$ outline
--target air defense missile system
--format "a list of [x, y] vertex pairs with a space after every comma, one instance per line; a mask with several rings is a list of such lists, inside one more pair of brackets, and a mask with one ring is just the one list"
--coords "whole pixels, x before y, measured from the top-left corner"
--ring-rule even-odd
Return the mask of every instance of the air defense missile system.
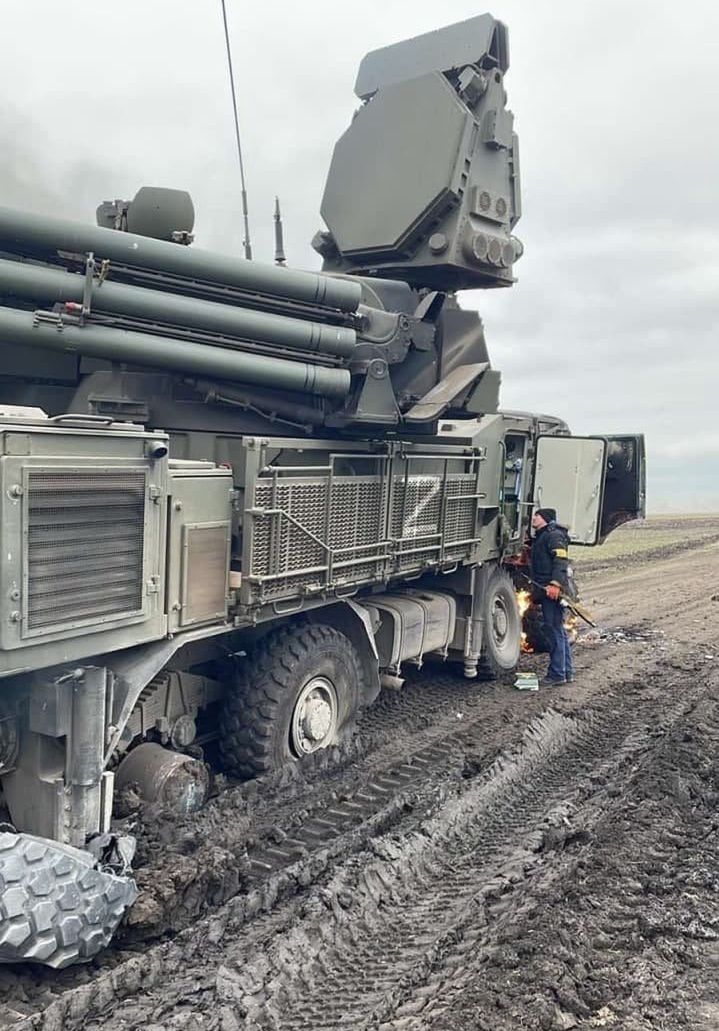
[[403, 668], [433, 658], [457, 664], [467, 677], [510, 674], [518, 661], [521, 629], [513, 576], [526, 558], [533, 505], [554, 506], [577, 544], [596, 544], [622, 522], [644, 513], [644, 448], [640, 435], [573, 437], [562, 419], [499, 408], [500, 375], [490, 362], [479, 314], [459, 307], [457, 290], [511, 286], [522, 246], [514, 233], [520, 214], [518, 146], [506, 100], [507, 33], [503, 24], [486, 15], [367, 54], [356, 78], [360, 108], [334, 150], [321, 209], [326, 226], [313, 240], [324, 270], [300, 271], [205, 251], [193, 246], [193, 202], [181, 191], [143, 188], [132, 201], [101, 204], [96, 226], [0, 208], [0, 799], [12, 827], [0, 831], [0, 959], [61, 966], [88, 959], [105, 945], [134, 896], [130, 843], [113, 834], [113, 794], [129, 783], [147, 798], [189, 811], [203, 802], [208, 778], [196, 744], [217, 737], [224, 769], [246, 779], [336, 743], [385, 684], [400, 686]]

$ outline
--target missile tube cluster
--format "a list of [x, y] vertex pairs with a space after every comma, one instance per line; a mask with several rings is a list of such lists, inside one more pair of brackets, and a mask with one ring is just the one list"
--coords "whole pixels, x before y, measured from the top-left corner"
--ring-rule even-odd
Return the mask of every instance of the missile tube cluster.
[[[8, 306], [0, 307], [0, 343], [73, 352], [89, 356], [281, 390], [297, 391], [320, 397], [341, 398], [350, 391], [350, 374], [347, 366], [357, 344], [355, 330], [346, 324], [359, 305], [361, 287], [357, 282], [316, 273], [281, 268], [103, 228], [0, 208], [0, 295]], [[60, 313], [82, 312], [87, 296], [86, 276], [57, 266], [66, 255], [94, 255], [96, 262], [109, 261], [109, 275], [92, 281], [90, 319], [40, 320], [27, 306], [60, 305]], [[172, 292], [113, 280], [113, 264], [158, 274], [173, 277]], [[248, 298], [251, 304], [220, 302], [193, 295], [198, 284], [231, 289]], [[287, 306], [311, 307], [312, 315], [286, 314]], [[251, 305], [252, 298], [262, 301], [262, 311]], [[189, 286], [185, 296], [181, 291], [183, 282]], [[17, 299], [23, 307], [12, 307]], [[316, 363], [306, 358], [317, 355]]]

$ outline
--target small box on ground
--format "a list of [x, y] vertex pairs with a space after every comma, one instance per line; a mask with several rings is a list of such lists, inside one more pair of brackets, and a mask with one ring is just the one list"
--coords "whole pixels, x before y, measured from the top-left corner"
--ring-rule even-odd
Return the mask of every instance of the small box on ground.
[[532, 691], [539, 691], [539, 686], [538, 677], [536, 673], [517, 673], [514, 686], [519, 690]]

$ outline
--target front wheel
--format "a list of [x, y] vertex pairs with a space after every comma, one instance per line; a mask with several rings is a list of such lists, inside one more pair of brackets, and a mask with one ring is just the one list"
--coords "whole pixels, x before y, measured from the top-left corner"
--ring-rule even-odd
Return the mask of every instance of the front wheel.
[[520, 656], [522, 625], [514, 586], [509, 574], [497, 568], [489, 578], [481, 605], [484, 630], [480, 663], [480, 672], [484, 679], [502, 679], [515, 671]]
[[299, 760], [312, 753], [338, 743], [353, 725], [362, 693], [362, 673], [360, 659], [351, 641], [337, 629], [328, 625], [303, 622], [277, 628], [269, 633], [248, 656], [238, 677], [231, 687], [223, 708], [221, 722], [220, 750], [226, 768], [242, 777], [253, 777]]

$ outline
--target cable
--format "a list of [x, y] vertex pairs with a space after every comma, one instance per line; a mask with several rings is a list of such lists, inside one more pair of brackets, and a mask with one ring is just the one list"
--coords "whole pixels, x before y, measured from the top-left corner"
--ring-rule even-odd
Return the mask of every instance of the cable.
[[221, 0], [224, 29], [227, 53], [227, 59], [234, 117], [236, 139], [241, 181], [242, 208], [244, 227], [244, 235], [243, 246], [246, 259], [251, 260], [252, 254], [249, 225], [247, 195], [237, 105], [227, 18], [225, 0]]

